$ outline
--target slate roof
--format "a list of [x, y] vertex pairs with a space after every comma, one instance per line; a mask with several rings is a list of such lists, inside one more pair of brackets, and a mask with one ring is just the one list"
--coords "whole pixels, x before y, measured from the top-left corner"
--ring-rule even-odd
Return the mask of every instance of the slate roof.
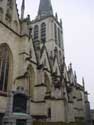
[[53, 15], [53, 9], [51, 4], [51, 0], [40, 0], [40, 3], [38, 12], [38, 16], [42, 17], [49, 16]]

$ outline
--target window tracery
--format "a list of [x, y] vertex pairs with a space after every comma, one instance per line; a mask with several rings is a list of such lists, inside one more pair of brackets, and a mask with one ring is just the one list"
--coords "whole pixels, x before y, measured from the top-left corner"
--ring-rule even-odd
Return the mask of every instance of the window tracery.
[[8, 73], [9, 67], [9, 56], [8, 51], [6, 47], [2, 47], [1, 49], [0, 47], [0, 90], [6, 91], [7, 89]]
[[10, 65], [10, 53], [9, 49], [6, 44], [2, 44], [0, 47], [0, 91], [8, 92], [7, 91], [8, 85], [10, 73], [10, 71], [9, 71], [11, 66]]

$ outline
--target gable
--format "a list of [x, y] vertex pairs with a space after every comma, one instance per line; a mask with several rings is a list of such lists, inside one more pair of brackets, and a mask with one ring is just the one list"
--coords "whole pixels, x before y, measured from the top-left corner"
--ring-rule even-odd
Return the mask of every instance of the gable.
[[0, 13], [2, 11], [2, 15], [0, 14], [0, 21], [1, 21], [5, 24], [10, 28], [14, 30], [15, 32], [19, 33], [20, 31], [20, 25], [18, 12], [16, 2], [16, 0], [10, 0], [12, 1], [8, 0], [2, 0], [0, 3]]
[[14, 0], [13, 6], [12, 19], [12, 25], [11, 25], [13, 30], [19, 33], [20, 31], [20, 24], [18, 11], [16, 3], [16, 1]]
[[59, 66], [57, 58], [55, 58], [53, 66], [53, 73], [56, 72], [57, 72], [57, 75], [60, 76], [61, 75]]
[[67, 72], [67, 68], [65, 64], [64, 69], [64, 77], [68, 82], [69, 80], [68, 73]]
[[[28, 42], [28, 37], [26, 37], [26, 40], [25, 44], [24, 45], [25, 51], [29, 56], [29, 60], [34, 63], [37, 63], [36, 59], [35, 50], [34, 48], [32, 39], [31, 38]], [[25, 38], [25, 37], [23, 37], [22, 42]], [[22, 45], [22, 44], [21, 43], [21, 45]]]
[[40, 64], [43, 64], [44, 66], [44, 68], [46, 68], [50, 71], [51, 70], [50, 67], [49, 58], [47, 52], [46, 47], [43, 46], [41, 50], [41, 51]]

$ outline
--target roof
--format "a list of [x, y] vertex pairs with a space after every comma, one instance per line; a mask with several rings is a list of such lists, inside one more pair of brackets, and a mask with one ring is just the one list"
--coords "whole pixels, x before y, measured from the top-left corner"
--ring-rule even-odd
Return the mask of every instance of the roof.
[[51, 0], [40, 0], [40, 3], [38, 12], [38, 16], [43, 17], [53, 15], [53, 11], [51, 3]]

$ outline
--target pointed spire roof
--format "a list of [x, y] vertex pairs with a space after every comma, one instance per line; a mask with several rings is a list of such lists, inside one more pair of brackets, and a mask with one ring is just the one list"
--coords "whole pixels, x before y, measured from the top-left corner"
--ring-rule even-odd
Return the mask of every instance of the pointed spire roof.
[[40, 3], [38, 12], [38, 16], [42, 17], [49, 16], [53, 15], [53, 10], [51, 2], [51, 0], [40, 0]]

